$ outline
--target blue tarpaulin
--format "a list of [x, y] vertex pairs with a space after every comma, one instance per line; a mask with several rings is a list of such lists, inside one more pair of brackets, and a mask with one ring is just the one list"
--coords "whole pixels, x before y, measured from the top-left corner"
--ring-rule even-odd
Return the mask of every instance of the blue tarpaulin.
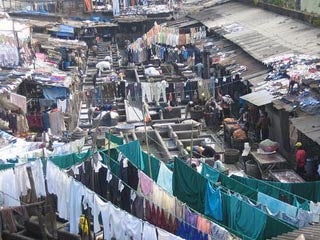
[[60, 24], [58, 27], [59, 30], [53, 34], [59, 37], [66, 37], [73, 38], [74, 36], [74, 27], [69, 25]]
[[74, 34], [74, 27], [69, 25], [60, 24], [59, 27], [59, 32], [69, 33]]
[[54, 100], [64, 98], [68, 98], [68, 89], [64, 87], [50, 86], [44, 86], [43, 89], [43, 94], [46, 99]]

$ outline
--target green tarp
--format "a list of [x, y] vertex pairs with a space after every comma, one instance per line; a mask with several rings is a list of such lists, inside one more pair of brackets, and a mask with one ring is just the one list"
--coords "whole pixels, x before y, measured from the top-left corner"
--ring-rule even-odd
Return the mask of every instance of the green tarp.
[[50, 159], [54, 164], [63, 169], [65, 169], [69, 168], [74, 165], [79, 164], [83, 162], [89, 158], [92, 154], [92, 152], [90, 149], [86, 152], [77, 154], [78, 153], [74, 153], [65, 155], [49, 157], [49, 161]]
[[189, 206], [202, 214], [204, 212], [204, 208], [205, 192], [207, 180], [201, 175], [196, 173], [194, 169], [191, 168], [179, 159], [175, 158], [173, 177], [173, 184], [172, 182], [173, 190], [173, 195], [177, 197], [180, 201], [184, 202]]

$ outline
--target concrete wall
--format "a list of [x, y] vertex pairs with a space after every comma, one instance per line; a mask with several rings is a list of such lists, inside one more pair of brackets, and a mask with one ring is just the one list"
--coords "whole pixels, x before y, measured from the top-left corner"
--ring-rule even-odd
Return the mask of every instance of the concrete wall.
[[319, 14], [320, 16], [320, 0], [301, 0], [301, 11], [306, 11], [304, 12]]
[[283, 110], [278, 110], [272, 107], [272, 105], [271, 104], [266, 107], [266, 110], [271, 121], [270, 132], [270, 139], [279, 143], [280, 147], [279, 151], [283, 156], [288, 157], [290, 152], [289, 130], [289, 113]]

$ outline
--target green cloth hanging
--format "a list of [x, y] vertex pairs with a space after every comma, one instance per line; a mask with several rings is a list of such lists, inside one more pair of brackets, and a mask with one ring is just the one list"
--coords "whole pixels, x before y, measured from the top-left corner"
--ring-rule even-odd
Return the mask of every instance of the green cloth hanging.
[[124, 154], [130, 161], [134, 165], [139, 169], [143, 171], [145, 170], [141, 147], [139, 143], [139, 140], [136, 140], [123, 145], [119, 145], [118, 148], [122, 154]]
[[308, 201], [303, 201], [301, 204], [298, 200], [296, 196], [294, 196], [293, 199], [293, 206], [297, 206], [295, 207], [300, 208], [307, 211], [310, 211], [310, 205]]
[[0, 164], [0, 170], [4, 170], [15, 167], [15, 164], [14, 163], [10, 163], [8, 164]]
[[264, 239], [264, 234], [266, 223], [267, 218], [266, 214], [259, 210], [253, 207], [247, 203], [232, 195], [230, 198], [231, 211], [230, 213], [229, 226], [233, 229], [247, 237], [253, 239]]
[[117, 176], [119, 176], [120, 168], [120, 163], [117, 161], [118, 157], [118, 150], [116, 149], [111, 149], [110, 152], [110, 159], [108, 159], [108, 153], [104, 151], [101, 151], [101, 153], [103, 160], [103, 164], [109, 166], [110, 171]]
[[[155, 181], [157, 181], [158, 176], [160, 167], [160, 160], [152, 156], [150, 156], [151, 167], [152, 175], [152, 179]], [[150, 173], [149, 162], [148, 154], [144, 152], [142, 152], [143, 160], [145, 168], [144, 168], [143, 172], [150, 177], [151, 177]]]
[[202, 164], [202, 166], [201, 175], [208, 179], [209, 180], [214, 183], [218, 182], [220, 177], [220, 172], [214, 169], [210, 166], [206, 164]]
[[232, 175], [231, 178], [243, 183], [259, 191], [275, 198], [286, 199], [288, 203], [293, 203], [293, 199], [294, 195], [316, 202], [320, 202], [320, 183], [319, 181], [300, 183], [285, 183], [270, 181], [266, 181], [248, 178]]
[[207, 180], [203, 177], [181, 160], [177, 158], [175, 158], [173, 177], [173, 184], [172, 182], [173, 190], [173, 195], [177, 197], [180, 201], [184, 202], [189, 206], [202, 214], [204, 212], [204, 208], [205, 192]]
[[221, 184], [228, 189], [241, 194], [242, 195], [249, 197], [250, 199], [257, 200], [257, 191], [254, 189], [229, 177], [223, 174], [221, 174]]
[[92, 154], [92, 153], [91, 149], [88, 149], [88, 151], [83, 153], [78, 153], [80, 154], [75, 153], [64, 155], [58, 156], [54, 156], [49, 158], [52, 162], [60, 168], [65, 169], [69, 168], [74, 165], [79, 164], [83, 162], [89, 158]]
[[[289, 232], [291, 232], [297, 229], [296, 227], [289, 225], [281, 221], [271, 217], [272, 216], [267, 216], [267, 219], [264, 234], [263, 239], [270, 239], [279, 235]], [[252, 225], [253, 228], [256, 225]]]
[[105, 137], [108, 141], [110, 136], [110, 141], [119, 145], [122, 145], [123, 143], [123, 138], [116, 136], [108, 132], [105, 133]]
[[166, 165], [172, 172], [174, 169], [174, 161], [169, 161], [171, 162], [167, 162]]

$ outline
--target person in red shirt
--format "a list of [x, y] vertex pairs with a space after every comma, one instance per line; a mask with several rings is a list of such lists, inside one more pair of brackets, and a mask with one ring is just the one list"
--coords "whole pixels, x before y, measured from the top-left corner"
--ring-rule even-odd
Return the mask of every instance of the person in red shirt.
[[302, 144], [301, 142], [297, 142], [295, 145], [297, 149], [296, 154], [296, 162], [297, 166], [296, 167], [296, 171], [299, 175], [303, 175], [305, 171], [305, 167], [307, 156], [306, 151], [302, 148]]

